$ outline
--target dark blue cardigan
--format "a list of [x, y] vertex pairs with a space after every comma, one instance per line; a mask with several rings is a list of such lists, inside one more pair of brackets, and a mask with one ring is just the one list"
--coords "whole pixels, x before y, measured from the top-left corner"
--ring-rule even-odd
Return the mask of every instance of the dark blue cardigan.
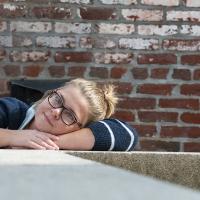
[[[90, 128], [95, 138], [95, 142], [94, 146], [92, 150], [97, 151], [128, 151], [133, 150], [138, 140], [138, 135], [135, 129], [130, 126], [125, 122], [114, 119], [106, 119], [101, 121], [89, 124], [88, 128]], [[14, 98], [10, 97], [0, 98], [0, 128], [6, 128], [14, 130], [17, 130], [25, 118], [27, 110], [28, 110], [29, 106], [23, 102]]]

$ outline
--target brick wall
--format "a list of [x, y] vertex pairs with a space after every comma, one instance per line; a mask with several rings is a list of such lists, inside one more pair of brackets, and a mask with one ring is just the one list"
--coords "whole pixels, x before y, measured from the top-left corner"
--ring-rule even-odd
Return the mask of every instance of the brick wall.
[[6, 83], [12, 79], [20, 78], [35, 79], [60, 79], [80, 77], [102, 81], [111, 81], [118, 86], [118, 92], [121, 97], [115, 117], [124, 119], [137, 128], [141, 138], [137, 149], [144, 150], [185, 151], [200, 151], [200, 99], [200, 53], [200, 0], [92, 0], [14, 0], [10, 1], [1, 0], [0, 7], [0, 96], [10, 94]]

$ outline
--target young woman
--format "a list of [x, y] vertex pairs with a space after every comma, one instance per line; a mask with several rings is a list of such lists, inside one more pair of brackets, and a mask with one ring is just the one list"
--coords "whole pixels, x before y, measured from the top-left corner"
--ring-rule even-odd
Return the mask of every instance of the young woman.
[[41, 99], [29, 108], [25, 103], [14, 98], [8, 97], [0, 99], [0, 147], [17, 148], [48, 149], [53, 150], [63, 149], [76, 150], [105, 150], [128, 151], [133, 149], [137, 141], [137, 132], [127, 124], [121, 121], [114, 119], [108, 119], [114, 112], [117, 101], [114, 91], [114, 87], [111, 85], [105, 85], [100, 88], [95, 82], [82, 79], [75, 79], [65, 84], [64, 86], [52, 91], [47, 91]]

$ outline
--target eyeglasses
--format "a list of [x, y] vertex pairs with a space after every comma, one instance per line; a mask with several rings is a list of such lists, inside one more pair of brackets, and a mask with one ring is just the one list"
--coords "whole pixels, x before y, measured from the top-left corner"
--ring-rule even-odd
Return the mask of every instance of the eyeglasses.
[[58, 93], [55, 89], [53, 92], [52, 90], [48, 97], [48, 101], [50, 105], [54, 108], [62, 108], [61, 114], [61, 118], [64, 124], [67, 124], [65, 125], [69, 126], [73, 124], [77, 123], [79, 127], [82, 127], [82, 124], [79, 122], [78, 121], [75, 114], [72, 109], [68, 107], [64, 107], [63, 104], [63, 99]]

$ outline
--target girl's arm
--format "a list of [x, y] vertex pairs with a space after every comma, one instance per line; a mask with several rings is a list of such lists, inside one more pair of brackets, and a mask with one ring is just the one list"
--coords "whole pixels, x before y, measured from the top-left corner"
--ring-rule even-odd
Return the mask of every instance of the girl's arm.
[[81, 129], [77, 131], [59, 136], [59, 140], [55, 142], [59, 147], [60, 149], [75, 150], [83, 150], [106, 151], [128, 151], [133, 150], [138, 140], [138, 135], [135, 129], [130, 126], [126, 123], [122, 121], [115, 119], [106, 119], [104, 120], [92, 123], [86, 128]]

